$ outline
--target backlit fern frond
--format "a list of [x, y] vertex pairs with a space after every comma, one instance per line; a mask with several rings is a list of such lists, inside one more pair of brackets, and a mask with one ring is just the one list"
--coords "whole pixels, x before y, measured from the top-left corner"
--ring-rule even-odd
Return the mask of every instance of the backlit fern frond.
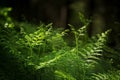
[[56, 76], [57, 76], [62, 80], [77, 80], [75, 78], [68, 74], [61, 71], [56, 70], [55, 72]]
[[110, 71], [106, 73], [103, 73], [93, 74], [93, 77], [92, 75], [91, 80], [119, 80], [120, 78], [120, 71]]
[[109, 30], [107, 31], [106, 32], [101, 34], [100, 36], [100, 34], [96, 36], [98, 36], [98, 38], [94, 37], [94, 39], [91, 39], [91, 42], [86, 44], [85, 46], [79, 49], [79, 53], [82, 57], [83, 58], [88, 60], [89, 62], [92, 58], [94, 60], [99, 59], [98, 56], [100, 56], [102, 51], [103, 51], [104, 46], [105, 46], [107, 35], [109, 32]]
[[56, 57], [48, 61], [44, 62], [40, 62], [40, 64], [35, 66], [35, 69], [38, 70], [45, 67], [49, 67], [58, 63], [56, 62], [62, 58], [60, 57], [62, 57], [66, 54], [61, 54], [63, 55], [54, 56]]

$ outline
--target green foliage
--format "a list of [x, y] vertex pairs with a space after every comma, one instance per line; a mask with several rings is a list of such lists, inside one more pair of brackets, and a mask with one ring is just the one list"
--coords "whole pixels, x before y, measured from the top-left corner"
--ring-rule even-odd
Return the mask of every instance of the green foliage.
[[12, 21], [11, 17], [9, 17], [9, 12], [13, 9], [11, 8], [0, 8], [0, 17], [1, 17], [0, 21], [1, 23], [0, 24], [4, 25], [4, 27], [8, 27], [13, 28], [14, 26], [13, 22]]
[[[54, 30], [52, 27], [52, 23], [48, 24], [49, 25], [42, 24], [38, 25], [35, 29], [35, 25], [34, 25], [27, 23], [23, 23], [15, 22], [7, 23], [10, 21], [5, 20], [4, 24], [1, 23], [0, 28], [0, 47], [1, 51], [0, 55], [0, 79], [5, 80], [57, 80], [104, 80], [106, 79], [111, 80], [109, 79], [115, 80], [119, 79], [119, 74], [114, 77], [115, 74], [111, 72], [106, 72], [113, 67], [111, 67], [105, 70], [104, 67], [106, 67], [106, 65], [111, 65], [110, 59], [106, 60], [104, 58], [104, 51], [109, 52], [115, 52], [111, 49], [107, 51], [110, 48], [106, 46], [107, 38], [108, 33], [109, 34], [110, 30], [106, 31], [103, 33], [94, 36], [90, 38], [87, 34], [87, 27], [89, 23], [89, 21], [84, 19], [83, 14], [81, 20], [82, 23], [83, 21], [84, 26], [76, 30], [75, 30], [74, 26], [70, 25], [69, 26], [71, 27], [71, 31], [75, 40], [74, 40], [70, 43], [66, 42], [64, 38], [69, 30]], [[15, 25], [12, 27], [6, 27], [5, 25], [6, 23]], [[74, 46], [67, 46], [72, 43], [74, 44]], [[31, 29], [30, 31], [28, 30]]]
[[119, 75], [120, 77], [120, 71], [109, 71], [111, 72], [105, 73], [101, 74], [103, 73], [93, 74], [93, 75], [91, 79], [94, 80], [119, 80], [120, 79]]
[[76, 80], [76, 79], [72, 77], [72, 76], [67, 74], [60, 71], [55, 71], [55, 72], [58, 76], [64, 78], [62, 79], [72, 80]]

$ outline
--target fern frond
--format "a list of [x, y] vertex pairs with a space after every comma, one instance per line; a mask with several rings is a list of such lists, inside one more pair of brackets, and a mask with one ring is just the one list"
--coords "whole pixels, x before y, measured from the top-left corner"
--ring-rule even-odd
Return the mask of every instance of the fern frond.
[[70, 80], [77, 80], [75, 78], [68, 74], [64, 72], [56, 70], [55, 73], [57, 76], [63, 78], [61, 79]]
[[85, 24], [90, 22], [90, 20], [86, 19], [83, 13], [79, 12], [79, 16], [80, 20], [83, 24], [84, 26]]
[[93, 74], [92, 79], [95, 80], [109, 80], [108, 76], [100, 73], [98, 74]]
[[59, 55], [55, 57], [55, 58], [45, 62], [40, 62], [40, 64], [35, 66], [36, 71], [37, 70], [40, 69], [44, 67], [48, 67], [52, 65], [56, 64], [56, 62], [62, 57], [66, 55], [64, 54], [60, 55]]
[[90, 78], [93, 80], [119, 80], [120, 78], [120, 71], [119, 70], [117, 71], [110, 71], [106, 73], [103, 73], [93, 74], [94, 75]]
[[[102, 33], [101, 35], [99, 34], [99, 35], [97, 35], [98, 36], [98, 38], [97, 37], [96, 38], [94, 37], [94, 41], [93, 38], [92, 38], [90, 43], [88, 43], [84, 47], [79, 49], [79, 53], [82, 56], [82, 58], [86, 59], [87, 61], [91, 61], [91, 60], [99, 60], [99, 57], [98, 56], [101, 56], [102, 54], [101, 53], [102, 52], [105, 45], [106, 39], [107, 38], [107, 35], [109, 33], [109, 30], [104, 33]], [[93, 42], [92, 42], [93, 41]], [[96, 41], [96, 42], [95, 42]]]

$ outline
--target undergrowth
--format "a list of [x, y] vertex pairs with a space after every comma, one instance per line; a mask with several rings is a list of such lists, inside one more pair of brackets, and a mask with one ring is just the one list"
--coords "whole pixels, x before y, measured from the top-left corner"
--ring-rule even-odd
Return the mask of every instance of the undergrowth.
[[[80, 13], [80, 19], [82, 23], [83, 21], [84, 26], [76, 30], [73, 25], [69, 25], [71, 28], [71, 30], [58, 30], [54, 30], [52, 27], [52, 23], [45, 25], [46, 24], [35, 25], [23, 22], [16, 22], [11, 19], [6, 12], [10, 11], [12, 9], [8, 8], [4, 8], [6, 9], [2, 9], [1, 13], [0, 13], [3, 18], [0, 23], [0, 50], [1, 48], [0, 57], [0, 80], [118, 80], [120, 79], [119, 74], [120, 76], [120, 72], [115, 73], [116, 70], [112, 67], [114, 56], [115, 55], [110, 55], [113, 57], [110, 57], [106, 58], [104, 54], [105, 54], [105, 52], [109, 53], [113, 53], [117, 52], [113, 50], [106, 45], [107, 39], [107, 35], [109, 34], [110, 30], [105, 31], [104, 33], [98, 34], [90, 38], [87, 33], [87, 25], [88, 27], [90, 21], [89, 20], [85, 20], [84, 16]], [[74, 39], [71, 43], [69, 42], [69, 43], [64, 39], [66, 35], [68, 35], [69, 31], [74, 35]], [[68, 45], [72, 43], [75, 46], [70, 46]]]

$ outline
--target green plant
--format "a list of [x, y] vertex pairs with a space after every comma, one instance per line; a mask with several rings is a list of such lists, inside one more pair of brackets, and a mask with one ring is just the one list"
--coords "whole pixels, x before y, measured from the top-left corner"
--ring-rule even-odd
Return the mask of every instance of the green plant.
[[[106, 31], [107, 32], [101, 34], [96, 37], [95, 36], [91, 39], [87, 37], [86, 39], [87, 39], [85, 43], [81, 42], [81, 41], [85, 39], [81, 38], [79, 40], [75, 40], [77, 41], [82, 40], [79, 42], [76, 42], [76, 46], [73, 48], [71, 48], [64, 50], [58, 50], [56, 54], [56, 51], [54, 54], [55, 54], [53, 58], [46, 61], [45, 60], [46, 58], [48, 59], [48, 54], [47, 57], [46, 57], [41, 58], [43, 59], [43, 62], [40, 62], [40, 64], [35, 66], [36, 69], [38, 70], [44, 68], [50, 67], [53, 71], [53, 68], [55, 71], [57, 67], [58, 70], [61, 70], [67, 73], [72, 75], [74, 78], [83, 80], [89, 78], [88, 76], [92, 73], [94, 73], [94, 69], [98, 68], [96, 67], [95, 67], [98, 63], [99, 65], [100, 58], [99, 58], [101, 54], [99, 53], [102, 52], [102, 49], [105, 44], [104, 43], [106, 42], [105, 38], [106, 38], [109, 31], [110, 30]], [[85, 35], [83, 35], [84, 33], [79, 33], [75, 32], [81, 36], [81, 34], [84, 38]], [[81, 31], [83, 32], [84, 27], [83, 27], [78, 30], [81, 32]], [[80, 42], [81, 43], [82, 47], [81, 46], [77, 46]], [[50, 57], [54, 55], [52, 54], [53, 53], [49, 54]], [[64, 75], [63, 77], [65, 77]]]
[[[105, 59], [105, 54], [104, 56], [105, 51], [114, 53], [115, 52], [106, 45], [107, 39], [107, 35], [109, 34], [110, 30], [106, 31], [103, 33], [94, 36], [90, 38], [87, 34], [87, 27], [90, 21], [89, 20], [85, 20], [83, 14], [79, 14], [83, 16], [80, 18], [83, 23], [84, 26], [76, 30], [73, 25], [69, 25], [71, 28], [71, 32], [73, 35], [74, 39], [71, 43], [67, 42], [66, 42], [64, 38], [69, 30], [54, 30], [52, 27], [52, 23], [48, 24], [49, 25], [41, 24], [36, 27], [35, 25], [23, 22], [22, 23], [18, 22], [13, 22], [11, 19], [11, 22], [12, 23], [8, 23], [10, 21], [5, 20], [3, 25], [1, 21], [0, 28], [0, 48], [2, 52], [0, 54], [0, 66], [1, 66], [0, 70], [1, 74], [0, 73], [0, 78], [4, 80], [56, 80], [92, 80], [109, 79], [114, 78], [111, 80], [119, 79], [119, 77], [118, 76], [114, 77], [114, 72], [112, 76], [111, 74], [113, 66], [111, 66], [112, 62], [111, 59], [107, 58], [108, 60]], [[5, 23], [11, 24], [15, 25], [12, 27], [6, 27]], [[110, 68], [106, 67], [109, 68], [105, 70], [104, 68], [107, 64]], [[74, 46], [69, 46], [72, 42]], [[110, 69], [111, 71], [111, 72], [106, 72]]]
[[106, 73], [102, 73], [94, 74], [93, 75], [91, 78], [91, 80], [119, 80], [120, 79], [119, 75], [120, 77], [120, 72], [118, 71], [110, 71]]

